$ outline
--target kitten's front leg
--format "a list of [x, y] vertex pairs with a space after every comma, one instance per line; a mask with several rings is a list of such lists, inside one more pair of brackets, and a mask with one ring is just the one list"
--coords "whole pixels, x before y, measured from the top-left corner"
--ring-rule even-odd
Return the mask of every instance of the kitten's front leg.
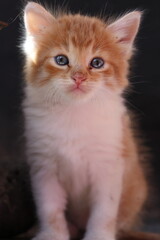
[[118, 209], [122, 190], [122, 181], [123, 177], [124, 167], [123, 161], [112, 161], [106, 162], [100, 161], [93, 166], [91, 172], [91, 179], [92, 183], [91, 194], [91, 211], [89, 221], [88, 221], [86, 234], [83, 240], [115, 240], [116, 234], [116, 225]]
[[40, 230], [36, 237], [32, 239], [37, 240], [67, 240], [69, 239], [69, 235], [65, 218], [64, 213], [66, 202], [66, 198], [64, 190], [61, 186], [53, 170], [54, 169], [44, 169], [45, 165], [40, 169], [36, 170], [32, 170], [31, 175], [33, 191], [37, 209], [37, 212], [40, 224]]

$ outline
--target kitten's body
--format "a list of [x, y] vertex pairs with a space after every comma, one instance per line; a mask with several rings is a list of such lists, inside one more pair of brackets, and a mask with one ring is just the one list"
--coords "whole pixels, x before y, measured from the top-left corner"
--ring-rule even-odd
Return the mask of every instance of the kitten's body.
[[[83, 195], [88, 195], [92, 185], [96, 185], [98, 180], [95, 172], [99, 170], [102, 175], [104, 170], [104, 174], [106, 175], [106, 171], [104, 168], [113, 164], [115, 165], [114, 170], [118, 172], [124, 167], [124, 161], [121, 153], [122, 149], [123, 125], [122, 120], [124, 112], [124, 109], [121, 98], [115, 98], [115, 96], [107, 98], [105, 96], [102, 103], [94, 103], [81, 104], [70, 106], [56, 106], [49, 110], [41, 105], [39, 110], [30, 107], [24, 110], [27, 114], [31, 111], [33, 112], [31, 122], [26, 122], [29, 129], [27, 138], [29, 139], [34, 149], [38, 148], [39, 154], [43, 154], [43, 158], [42, 161], [38, 158], [36, 162], [30, 164], [46, 165], [42, 171], [52, 171], [52, 166], [56, 172], [56, 173], [65, 190], [68, 197], [72, 202], [71, 207], [73, 206], [75, 201], [78, 204], [75, 209], [78, 210], [82, 207], [78, 205], [84, 205], [83, 199]], [[107, 185], [107, 177], [110, 182], [110, 176], [106, 176], [106, 177], [105, 188]], [[74, 221], [79, 221], [79, 217], [77, 216]], [[51, 154], [51, 158], [47, 159], [49, 154]], [[97, 169], [102, 167], [100, 166], [103, 165], [103, 169]], [[53, 155], [56, 155], [56, 159], [54, 159]], [[101, 191], [103, 191], [103, 187], [101, 186]], [[116, 188], [114, 194], [116, 194], [117, 190]], [[112, 107], [114, 104], [114, 112]], [[34, 135], [32, 137], [31, 131]], [[122, 187], [120, 182], [120, 186], [118, 188]], [[88, 196], [87, 197], [87, 201], [89, 201]], [[48, 165], [49, 169], [46, 169]], [[118, 173], [117, 176], [119, 178]]]
[[[28, 3], [25, 12], [25, 21], [27, 32], [25, 45], [25, 52], [27, 56], [26, 69], [27, 86], [25, 91], [24, 110], [26, 121], [26, 129], [28, 161], [31, 169], [31, 177], [41, 229], [36, 238], [38, 240], [68, 240], [69, 234], [64, 214], [65, 210], [70, 221], [80, 229], [87, 227], [85, 240], [115, 240], [116, 235], [123, 231], [128, 231], [133, 224], [145, 200], [147, 190], [139, 155], [131, 128], [130, 121], [121, 93], [127, 85], [126, 77], [128, 68], [127, 62], [131, 55], [133, 41], [137, 31], [140, 16], [138, 12], [132, 13], [120, 20], [106, 27], [104, 23], [97, 19], [76, 15], [63, 16], [55, 19], [40, 6], [34, 3]], [[53, 57], [63, 54], [69, 58], [69, 64], [65, 66], [57, 66]], [[103, 69], [94, 69], [89, 62], [95, 57], [101, 57], [104, 61]], [[118, 33], [115, 39], [116, 31]]]

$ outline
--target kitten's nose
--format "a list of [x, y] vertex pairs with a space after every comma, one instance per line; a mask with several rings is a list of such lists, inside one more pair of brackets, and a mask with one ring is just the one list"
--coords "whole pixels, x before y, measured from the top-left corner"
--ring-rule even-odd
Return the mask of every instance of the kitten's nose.
[[72, 79], [77, 83], [75, 84], [80, 84], [84, 81], [86, 80], [86, 75], [84, 73], [80, 72], [77, 72], [72, 75]]

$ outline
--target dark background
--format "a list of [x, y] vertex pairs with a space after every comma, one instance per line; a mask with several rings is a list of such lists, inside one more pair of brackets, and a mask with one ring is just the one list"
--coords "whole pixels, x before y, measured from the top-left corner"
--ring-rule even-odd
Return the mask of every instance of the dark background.
[[[1, 223], [0, 226], [0, 236], [4, 235], [5, 223], [7, 226], [8, 236], [26, 230], [33, 222], [34, 215], [33, 212], [34, 207], [30, 201], [30, 194], [28, 187], [24, 187], [24, 179], [26, 166], [23, 163], [23, 149], [22, 145], [23, 125], [23, 120], [21, 110], [21, 102], [23, 98], [23, 76], [22, 72], [23, 64], [23, 58], [20, 53], [18, 46], [21, 38], [21, 30], [20, 26], [22, 9], [24, 4], [22, 0], [0, 0], [0, 20], [11, 23], [8, 27], [0, 31], [0, 224], [4, 218], [8, 219], [4, 223], [2, 235]], [[65, 5], [74, 12], [82, 11], [82, 13], [97, 14], [103, 13], [106, 16], [117, 16], [130, 10], [138, 9], [144, 11], [141, 27], [136, 41], [136, 45], [138, 50], [134, 58], [133, 65], [130, 76], [130, 80], [132, 87], [130, 94], [127, 98], [127, 102], [130, 108], [134, 110], [137, 114], [146, 144], [150, 147], [153, 156], [150, 161], [150, 165], [152, 170], [152, 178], [151, 185], [155, 188], [150, 193], [152, 201], [148, 207], [150, 218], [154, 218], [154, 225], [151, 230], [155, 231], [159, 228], [156, 224], [160, 218], [160, 198], [158, 197], [160, 192], [160, 100], [160, 10], [160, 0], [73, 0], [68, 0], [64, 1], [60, 0], [41, 0], [41, 2], [49, 3], [49, 5]], [[1, 200], [4, 194], [1, 194], [1, 190], [3, 182], [1, 178], [7, 177], [7, 184], [15, 184], [14, 188], [19, 189], [20, 195], [17, 197], [13, 189], [12, 195], [8, 193], [10, 205], [15, 207], [17, 199], [21, 199], [22, 193], [22, 200], [20, 204], [23, 210], [15, 213], [16, 217], [11, 220], [15, 223], [16, 218], [16, 227], [9, 226], [9, 214], [14, 215], [13, 211], [1, 213]], [[11, 173], [16, 177], [16, 182], [8, 180]], [[22, 223], [25, 213], [29, 220], [23, 224]], [[3, 173], [8, 171], [7, 175]]]

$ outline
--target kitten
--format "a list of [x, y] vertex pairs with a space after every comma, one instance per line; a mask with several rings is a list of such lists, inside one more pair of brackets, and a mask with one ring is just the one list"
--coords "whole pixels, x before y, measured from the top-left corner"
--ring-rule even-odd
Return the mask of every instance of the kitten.
[[23, 45], [23, 50], [26, 56], [25, 75], [26, 83], [24, 104], [25, 126], [25, 133], [27, 141], [27, 155], [30, 168], [32, 185], [40, 226], [40, 230], [34, 240], [68, 240], [70, 237], [67, 220], [78, 229], [87, 229], [83, 240], [114, 240], [123, 233], [129, 231], [137, 219], [138, 214], [147, 196], [147, 187], [135, 139], [131, 127], [130, 119], [124, 101], [122, 94], [128, 85], [128, 62], [132, 55], [133, 49], [133, 43], [140, 23], [141, 13], [137, 11], [131, 12], [109, 24], [98, 18], [79, 15], [65, 14], [58, 14], [54, 16], [37, 3], [29, 2], [25, 8], [24, 14], [25, 32], [25, 39]]

